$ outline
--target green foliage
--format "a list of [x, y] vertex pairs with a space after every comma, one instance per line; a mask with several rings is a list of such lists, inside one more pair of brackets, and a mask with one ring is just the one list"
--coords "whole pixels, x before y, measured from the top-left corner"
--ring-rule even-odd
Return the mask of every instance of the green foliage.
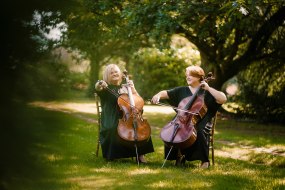
[[[4, 95], [5, 99], [13, 98], [13, 93], [20, 93], [15, 96], [26, 98], [42, 96], [46, 98], [56, 97], [52, 92], [67, 88], [63, 83], [70, 85], [70, 80], [68, 76], [63, 76], [58, 73], [53, 76], [53, 70], [63, 70], [53, 63], [49, 66], [38, 67], [39, 58], [62, 40], [58, 42], [46, 39], [45, 33], [63, 21], [68, 26], [64, 38], [64, 45], [77, 50], [91, 61], [88, 92], [92, 95], [93, 85], [98, 78], [101, 67], [114, 57], [120, 57], [128, 64], [134, 52], [143, 47], [157, 47], [163, 52], [168, 47], [172, 34], [181, 34], [197, 46], [201, 54], [202, 66], [207, 69], [213, 71], [216, 78], [212, 86], [220, 89], [224, 83], [256, 61], [266, 61], [272, 58], [271, 65], [277, 65], [284, 60], [284, 25], [285, 12], [284, 1], [271, 1], [263, 0], [249, 1], [245, 0], [227, 1], [214, 0], [204, 1], [195, 0], [191, 1], [178, 1], [168, 0], [152, 1], [96, 0], [62, 1], [48, 0], [44, 2], [33, 0], [23, 2], [18, 0], [10, 1], [5, 0], [1, 19], [6, 27], [2, 46], [4, 56], [0, 71], [1, 83], [5, 90]], [[153, 81], [145, 81], [149, 86], [143, 85], [138, 81], [139, 90], [144, 91], [150, 88], [154, 90], [183, 84], [183, 78], [179, 79], [170, 76], [169, 71], [159, 72], [150, 70], [160, 68], [173, 69], [175, 75], [182, 67], [183, 63], [176, 67], [172, 67], [174, 60], [166, 60], [155, 58], [159, 62], [138, 60], [143, 63], [138, 64], [134, 61], [134, 71], [140, 64], [139, 78], [145, 79], [148, 75], [143, 74], [144, 69], [157, 78]], [[275, 84], [277, 80], [266, 80], [267, 85], [263, 85], [264, 95], [260, 92], [256, 93], [257, 102], [251, 102], [249, 95], [257, 91], [253, 90], [245, 93], [242, 98], [246, 105], [253, 105], [266, 103], [263, 107], [269, 108], [266, 114], [273, 110], [279, 116], [284, 111], [283, 107], [270, 107], [272, 102], [280, 102], [279, 96], [272, 95], [272, 89], [278, 89], [278, 85], [283, 87], [283, 80]], [[251, 72], [258, 75], [246, 78], [260, 81], [262, 76], [257, 72]], [[155, 86], [160, 77], [171, 82]], [[39, 13], [42, 17], [41, 23], [36, 21], [35, 13]], [[270, 69], [272, 75], [276, 78], [278, 69]], [[256, 114], [258, 109], [249, 108], [248, 113]], [[273, 93], [284, 95], [283, 91], [279, 90]], [[256, 84], [253, 80], [249, 82], [248, 86]], [[248, 81], [244, 81], [245, 89], [251, 89], [246, 86]], [[41, 82], [40, 75], [47, 80]], [[145, 63], [152, 63], [150, 67]], [[24, 80], [27, 84], [21, 85]], [[46, 85], [39, 85], [35, 83], [41, 83]], [[32, 82], [35, 77], [37, 82]], [[26, 89], [31, 89], [29, 94]], [[164, 62], [168, 66], [162, 66]], [[260, 118], [264, 118], [262, 113]], [[50, 72], [51, 76], [46, 75]]]
[[121, 19], [121, 14], [120, 9], [116, 8], [117, 2], [99, 1], [84, 0], [80, 6], [78, 14], [71, 13], [65, 20], [68, 25], [68, 29], [65, 34], [65, 38], [64, 45], [73, 50], [79, 51], [82, 56], [83, 57], [90, 60], [90, 66], [88, 94], [89, 96], [93, 96], [94, 90], [94, 84], [99, 78], [99, 72], [104, 64], [108, 64], [109, 60], [120, 57], [126, 59], [131, 56], [132, 47], [136, 45], [134, 41], [129, 41], [125, 39], [125, 33], [122, 31], [118, 31], [120, 27], [124, 28], [124, 20]]
[[185, 77], [184, 72], [185, 74], [185, 69], [187, 65], [184, 60], [180, 60], [174, 57], [172, 52], [166, 50], [162, 52], [156, 49], [150, 48], [146, 49], [143, 49], [134, 57], [133, 62], [133, 66], [134, 80], [136, 87], [138, 91], [144, 99], [149, 99], [156, 93], [161, 90], [166, 90], [177, 86], [181, 86], [186, 85]]
[[285, 94], [285, 67], [282, 61], [274, 60], [270, 60], [265, 61], [257, 62], [250, 67], [244, 72], [240, 74], [238, 78], [240, 86], [242, 93], [235, 99], [241, 103], [242, 107], [238, 111], [239, 115], [240, 114], [257, 117], [257, 120], [264, 122], [276, 122], [285, 123], [285, 104], [284, 100]]
[[[262, 0], [254, 1], [239, 0], [235, 1], [220, 1], [216, 0], [204, 1], [183, 1], [175, 2], [170, 0], [152, 1], [140, 1], [136, 2], [130, 1], [95, 1], [85, 0], [84, 4], [87, 8], [82, 15], [73, 15], [70, 20], [75, 22], [70, 24], [71, 30], [70, 35], [79, 31], [75, 44], [84, 44], [78, 47], [92, 57], [90, 84], [94, 83], [97, 78], [99, 70], [106, 62], [104, 60], [121, 56], [127, 64], [128, 68], [138, 73], [136, 84], [139, 91], [143, 92], [143, 96], [149, 98], [156, 90], [183, 84], [183, 78], [178, 80], [174, 77], [170, 77], [170, 72], [174, 71], [173, 75], [177, 75], [176, 70], [183, 69], [176, 66], [174, 70], [165, 71], [160, 68], [172, 69], [171, 65], [176, 65], [168, 61], [155, 58], [157, 62], [135, 58], [134, 63], [129, 64], [129, 59], [135, 51], [143, 47], [157, 47], [163, 52], [170, 45], [172, 34], [180, 34], [196, 45], [200, 52], [203, 67], [208, 71], [213, 71], [216, 79], [210, 84], [219, 90], [225, 82], [238, 74], [256, 61], [264, 61], [268, 58], [283, 60], [284, 42], [284, 29], [282, 25], [284, 18], [284, 1], [266, 1]], [[252, 102], [248, 92], [244, 92], [243, 98], [245, 105], [257, 104]], [[260, 94], [256, 94], [261, 107], [268, 107], [264, 100]], [[274, 86], [274, 80], [270, 80], [264, 88], [268, 92]], [[243, 108], [244, 113], [255, 115], [260, 108], [252, 110]], [[260, 81], [262, 76], [255, 72], [257, 76], [248, 78]], [[277, 103], [279, 99], [275, 96], [266, 99]], [[169, 84], [159, 82], [159, 78], [169, 82]], [[272, 75], [278, 75], [277, 71], [271, 69]], [[284, 109], [274, 108], [281, 114]], [[274, 60], [271, 65], [279, 65]], [[88, 91], [92, 92], [92, 85]], [[97, 34], [92, 36], [92, 31]], [[259, 118], [264, 118], [262, 113]], [[255, 82], [249, 82], [251, 86]], [[244, 81], [242, 85], [247, 85]]]
[[66, 65], [60, 63], [54, 59], [47, 56], [40, 61], [36, 64], [26, 64], [25, 67], [19, 75], [17, 79], [15, 79], [15, 84], [16, 88], [14, 94], [17, 99], [25, 100], [46, 99], [53, 99], [60, 98], [64, 95], [66, 91], [70, 90], [71, 82], [70, 78], [71, 74], [68, 69]]
[[[36, 0], [29, 0], [24, 2], [19, 0], [11, 0], [13, 1], [4, 0], [1, 7], [1, 23], [5, 26], [5, 30], [3, 30], [1, 47], [1, 51], [4, 56], [1, 58], [0, 73], [0, 85], [4, 88], [1, 99], [4, 103], [16, 97], [26, 99], [33, 97], [39, 97], [41, 94], [45, 98], [54, 96], [49, 90], [51, 86], [54, 86], [55, 82], [58, 78], [54, 76], [52, 71], [50, 77], [43, 73], [47, 73], [43, 67], [41, 71], [37, 70], [39, 60], [58, 43], [46, 37], [46, 36], [53, 27], [62, 22], [63, 15], [72, 7], [78, 3], [72, 0], [67, 3], [64, 1], [49, 0], [44, 2]], [[56, 63], [49, 66], [45, 65], [46, 70], [55, 71], [57, 67]], [[44, 78], [48, 80], [42, 83], [48, 86], [35, 85], [38, 83]], [[44, 77], [40, 78], [40, 74], [44, 74]], [[52, 84], [46, 84], [50, 80]], [[33, 81], [36, 77], [38, 81]], [[43, 16], [41, 20], [39, 16]], [[48, 64], [49, 60], [45, 62]], [[33, 93], [29, 93], [30, 90]], [[44, 92], [39, 91], [44, 90]]]
[[[171, 34], [183, 34], [190, 41], [196, 45], [201, 53], [203, 66], [213, 68], [216, 78], [215, 85], [218, 89], [228, 80], [246, 68], [246, 66], [263, 57], [272, 56], [269, 52], [275, 52], [280, 56], [283, 48], [279, 46], [278, 40], [274, 41], [273, 46], [268, 47], [268, 42], [276, 38], [282, 41], [282, 34], [275, 33], [282, 24], [284, 17], [284, 2], [270, 2], [262, 0], [256, 1], [222, 1], [218, 0], [204, 1], [181, 1], [177, 2], [170, 0], [164, 0], [160, 1], [138, 1], [140, 2], [124, 1], [97, 1], [98, 5], [105, 14], [100, 15], [106, 21], [109, 17], [112, 21], [112, 11], [121, 16], [121, 20], [117, 20], [115, 28], [129, 40], [134, 41], [140, 39], [148, 45], [154, 43], [162, 50], [169, 45]], [[98, 13], [98, 11], [93, 12]]]

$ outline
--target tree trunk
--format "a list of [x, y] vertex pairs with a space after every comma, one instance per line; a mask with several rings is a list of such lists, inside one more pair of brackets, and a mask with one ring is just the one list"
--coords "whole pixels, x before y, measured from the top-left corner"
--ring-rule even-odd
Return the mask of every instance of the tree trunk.
[[95, 84], [99, 79], [99, 74], [101, 66], [100, 65], [100, 61], [96, 55], [94, 56], [92, 56], [90, 60], [91, 60], [90, 65], [89, 79], [88, 96], [91, 97], [94, 95]]

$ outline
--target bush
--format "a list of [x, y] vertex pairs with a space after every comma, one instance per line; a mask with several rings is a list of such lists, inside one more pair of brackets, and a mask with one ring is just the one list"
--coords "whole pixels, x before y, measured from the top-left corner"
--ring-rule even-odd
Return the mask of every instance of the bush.
[[39, 62], [35, 64], [26, 64], [24, 68], [22, 69], [20, 74], [16, 80], [15, 78], [15, 94], [18, 99], [26, 100], [45, 99], [45, 100], [52, 99], [60, 98], [66, 91], [70, 90], [71, 83], [70, 79], [70, 73], [66, 65], [61, 64], [52, 60], [48, 60]]
[[149, 99], [156, 93], [162, 90], [166, 90], [178, 86], [186, 85], [185, 74], [185, 69], [188, 65], [186, 64], [184, 60], [180, 60], [172, 56], [170, 52], [166, 53], [156, 52], [151, 49], [143, 51], [140, 55], [135, 57], [134, 63], [135, 65], [133, 66], [135, 75], [134, 81], [135, 83], [136, 89], [140, 92], [144, 99]]
[[263, 122], [285, 123], [285, 103], [284, 99], [285, 95], [285, 90], [284, 86], [285, 84], [284, 71], [285, 67], [280, 63], [280, 65], [276, 67], [273, 67], [273, 64], [270, 64], [271, 59], [267, 62], [263, 61], [254, 64], [245, 71], [241, 73], [238, 77], [238, 81], [241, 91], [241, 93], [234, 99], [239, 102], [240, 102], [241, 108], [237, 110], [238, 114], [256, 118], [258, 121]]

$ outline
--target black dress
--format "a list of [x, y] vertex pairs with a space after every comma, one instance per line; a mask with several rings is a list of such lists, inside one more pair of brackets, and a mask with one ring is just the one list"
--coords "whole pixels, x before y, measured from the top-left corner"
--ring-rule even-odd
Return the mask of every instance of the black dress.
[[[214, 116], [221, 105], [221, 104], [216, 103], [216, 101], [214, 97], [207, 91], [205, 91], [201, 89], [198, 94], [205, 93], [204, 99], [204, 103], [205, 103], [208, 109], [207, 112], [203, 118], [198, 122], [196, 126], [197, 132], [197, 138], [193, 145], [190, 146], [190, 147], [183, 150], [180, 150], [183, 155], [185, 155], [186, 160], [191, 161], [196, 160], [200, 160], [203, 162], [209, 162], [209, 148], [207, 144], [207, 139], [203, 131], [203, 130], [206, 125], [212, 118]], [[184, 86], [182, 87], [177, 87], [167, 91], [169, 97], [168, 101], [172, 106], [177, 107], [182, 99], [193, 95], [189, 87], [188, 86]], [[174, 148], [173, 148], [170, 153], [168, 160], [175, 160], [177, 159], [178, 149]], [[169, 147], [165, 146], [165, 159], [170, 149]]]
[[[122, 119], [123, 114], [118, 105], [116, 96], [107, 90], [103, 90], [101, 91], [96, 91], [100, 98], [102, 108], [100, 136], [100, 143], [102, 148], [102, 152], [103, 158], [110, 159], [125, 158], [132, 157], [136, 157], [136, 152], [135, 147], [125, 146], [119, 138], [117, 131], [118, 122], [121, 117]], [[141, 155], [148, 153], [154, 152], [154, 150], [151, 138], [143, 145], [138, 147], [138, 154]], [[108, 88], [118, 95], [118, 91], [122, 86], [108, 85]]]

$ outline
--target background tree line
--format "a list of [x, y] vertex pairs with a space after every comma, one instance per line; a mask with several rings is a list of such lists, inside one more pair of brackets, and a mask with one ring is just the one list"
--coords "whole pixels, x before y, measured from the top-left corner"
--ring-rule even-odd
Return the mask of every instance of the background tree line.
[[[85, 0], [73, 1], [56, 1], [50, 0], [43, 2], [32, 0], [24, 2], [16, 0], [14, 1], [4, 1], [1, 13], [5, 28], [1, 46], [5, 56], [1, 65], [1, 83], [5, 90], [2, 100], [6, 105], [8, 100], [15, 98], [22, 99], [49, 98], [60, 97], [60, 94], [70, 88], [74, 75], [61, 65], [51, 52], [55, 47], [63, 47], [69, 50], [80, 52], [80, 59], [89, 59], [90, 63], [88, 94], [92, 95], [95, 81], [100, 78], [100, 72], [103, 66], [111, 61], [119, 60], [125, 62], [129, 73], [136, 73], [135, 78], [136, 85], [146, 98], [151, 96], [154, 91], [185, 84], [183, 73], [186, 65], [193, 64], [200, 64], [205, 70], [214, 72], [216, 79], [211, 85], [219, 89], [225, 90], [226, 85], [234, 81], [239, 86], [239, 93], [228, 98], [230, 102], [238, 103], [235, 112], [240, 115], [256, 117], [261, 121], [276, 121], [284, 123], [285, 119], [284, 87], [285, 83], [284, 74], [284, 37], [285, 1], [250, 0], [224, 1], [213, 0], [207, 1], [177, 1], [170, 0], [150, 1], [146, 0], [138, 1]], [[171, 38], [177, 34], [183, 37], [195, 45], [200, 54], [200, 62], [194, 59], [190, 62], [175, 56], [175, 50], [171, 46]], [[59, 27], [62, 37], [56, 40], [47, 38], [46, 34], [53, 28]], [[87, 81], [79, 77], [82, 82]]]

